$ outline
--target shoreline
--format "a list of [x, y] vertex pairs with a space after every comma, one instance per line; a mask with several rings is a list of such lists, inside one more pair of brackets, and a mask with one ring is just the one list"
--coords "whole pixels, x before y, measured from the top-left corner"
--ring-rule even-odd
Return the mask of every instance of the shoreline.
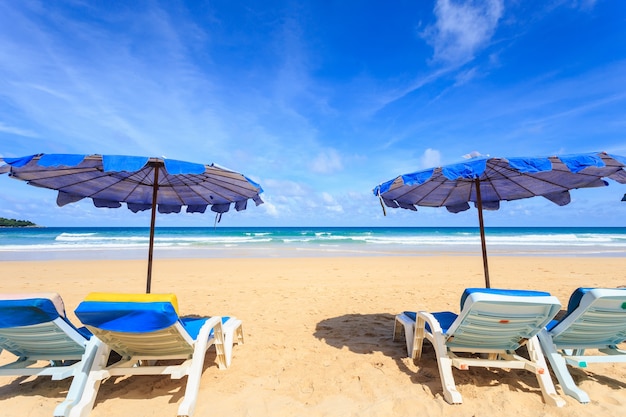
[[[215, 258], [278, 258], [354, 256], [358, 257], [377, 256], [469, 256], [482, 254], [479, 229], [464, 227], [433, 228], [425, 227], [312, 227], [308, 228], [276, 227], [236, 228], [230, 227], [208, 228], [166, 227], [158, 230], [155, 237], [154, 257], [166, 259]], [[0, 231], [0, 261], [22, 260], [27, 261], [60, 259], [77, 260], [118, 260], [147, 258], [149, 236], [146, 228], [95, 228], [75, 227], [77, 228], [16, 229]], [[500, 256], [601, 257], [626, 257], [626, 228], [604, 227], [534, 228], [530, 227], [502, 228], [493, 227], [486, 231], [487, 254], [490, 258]]]
[[[291, 245], [293, 246], [222, 247], [200, 248], [164, 248], [154, 247], [154, 259], [220, 259], [265, 259], [295, 258], [371, 257], [419, 257], [456, 256], [482, 256], [480, 247], [452, 246], [441, 248], [424, 248], [420, 249], [399, 247], [371, 247], [340, 245], [342, 246], [308, 247]], [[148, 256], [148, 246], [144, 248], [133, 248], [45, 249], [0, 249], [0, 263], [4, 262], [65, 260], [70, 261], [85, 260], [92, 261], [107, 260], [111, 261], [124, 260], [146, 260]], [[573, 248], [547, 247], [524, 247], [487, 248], [488, 259], [499, 257], [549, 257], [562, 258], [626, 258], [626, 251], [619, 249], [610, 249], [598, 247], [577, 247]]]

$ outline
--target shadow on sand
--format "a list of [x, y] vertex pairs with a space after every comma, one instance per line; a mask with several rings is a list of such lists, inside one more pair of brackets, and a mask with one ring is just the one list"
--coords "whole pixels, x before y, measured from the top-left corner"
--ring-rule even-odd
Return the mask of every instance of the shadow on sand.
[[[378, 314], [348, 314], [323, 320], [317, 324], [314, 336], [337, 349], [347, 348], [352, 352], [359, 354], [368, 354], [379, 352], [393, 359], [400, 371], [408, 375], [412, 383], [423, 385], [428, 388], [433, 396], [442, 396], [442, 389], [436, 357], [433, 346], [427, 341], [424, 343], [421, 360], [415, 364], [407, 356], [405, 341], [403, 337], [397, 341], [393, 341], [394, 315], [386, 313]], [[533, 392], [537, 395], [542, 395], [535, 375], [527, 371], [473, 367], [466, 371], [453, 370], [456, 384], [461, 390], [463, 385], [485, 387], [506, 384], [511, 391]], [[597, 382], [615, 390], [626, 389], [626, 383], [589, 371], [574, 369], [572, 374], [577, 383], [589, 380]], [[522, 347], [518, 353], [527, 357], [526, 349]], [[554, 384], [558, 387], [558, 381], [553, 377]]]
[[[184, 395], [187, 378], [173, 379], [168, 375], [136, 375], [131, 377], [125, 376], [112, 377], [103, 381], [99, 389], [94, 408], [112, 398], [129, 399], [140, 399], [162, 397], [170, 397], [167, 403], [174, 404], [179, 403]], [[53, 398], [58, 400], [57, 405], [63, 402], [68, 392], [72, 378], [59, 381], [54, 381], [48, 376], [35, 378], [29, 377], [18, 377], [7, 384], [0, 386], [0, 401], [14, 397], [23, 396]], [[203, 373], [208, 367], [216, 366], [216, 355], [214, 349], [208, 349], [203, 366]], [[176, 364], [181, 361], [159, 361], [160, 365]], [[53, 409], [49, 412], [52, 416]]]

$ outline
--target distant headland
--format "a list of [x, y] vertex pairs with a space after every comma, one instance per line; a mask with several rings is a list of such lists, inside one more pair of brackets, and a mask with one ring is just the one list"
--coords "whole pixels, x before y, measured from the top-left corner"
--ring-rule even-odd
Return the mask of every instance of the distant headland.
[[0, 218], [0, 227], [39, 227], [38, 225], [30, 221], [24, 220], [9, 219], [1, 217]]

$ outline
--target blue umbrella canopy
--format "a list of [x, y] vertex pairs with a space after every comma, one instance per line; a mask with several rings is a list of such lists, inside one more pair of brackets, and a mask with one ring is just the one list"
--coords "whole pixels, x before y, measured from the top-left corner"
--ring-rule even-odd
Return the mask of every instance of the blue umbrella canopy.
[[541, 196], [560, 206], [570, 203], [571, 199], [569, 190], [581, 188], [603, 187], [608, 185], [606, 178], [614, 180], [621, 184], [626, 184], [626, 157], [597, 152], [580, 154], [544, 157], [516, 157], [512, 158], [478, 157], [460, 163], [428, 169], [399, 176], [374, 188], [373, 193], [380, 198], [383, 210], [387, 207], [417, 210], [417, 206], [434, 207], [446, 207], [449, 212], [456, 213], [469, 209], [471, 202], [478, 208], [486, 286], [490, 286], [484, 234], [483, 209], [498, 210], [501, 201], [508, 201]]
[[246, 210], [248, 200], [252, 200], [258, 205], [263, 203], [259, 195], [262, 191], [260, 185], [241, 174], [215, 165], [206, 165], [169, 159], [133, 156], [112, 155], [39, 154], [16, 158], [0, 158], [4, 165], [0, 166], [0, 174], [8, 173], [10, 177], [24, 181], [34, 186], [58, 190], [57, 204], [61, 206], [87, 198], [91, 199], [96, 207], [119, 208], [124, 203], [133, 212], [152, 210], [151, 219], [147, 293], [150, 289], [155, 219], [156, 211], [163, 213], [179, 213], [185, 206], [188, 213], [204, 213], [208, 207], [219, 216], [233, 206], [237, 211]]

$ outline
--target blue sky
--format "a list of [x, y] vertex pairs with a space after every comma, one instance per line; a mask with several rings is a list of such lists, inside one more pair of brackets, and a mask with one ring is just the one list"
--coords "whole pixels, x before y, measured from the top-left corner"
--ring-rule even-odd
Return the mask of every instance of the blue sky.
[[[265, 205], [223, 215], [223, 226], [477, 226], [475, 209], [454, 215], [444, 209], [388, 210], [385, 218], [371, 188], [398, 175], [436, 165], [457, 162], [472, 150], [493, 156], [531, 156], [598, 151], [626, 155], [626, 2], [597, 0], [477, 1], [437, 0], [249, 1], [30, 1], [0, 2], [0, 156], [10, 157], [41, 153], [89, 153], [157, 156], [225, 166], [241, 172], [263, 185]], [[626, 226], [626, 203], [619, 203], [626, 189], [613, 181], [607, 188], [572, 191], [572, 204], [560, 208], [541, 198], [502, 203], [500, 211], [485, 213], [486, 226]], [[148, 226], [148, 214], [133, 214], [125, 209], [95, 209], [88, 201], [61, 208], [55, 206], [56, 192], [33, 188], [5, 176], [0, 176], [0, 217], [28, 219], [45, 226]], [[212, 215], [159, 215], [157, 226], [213, 226]]]

